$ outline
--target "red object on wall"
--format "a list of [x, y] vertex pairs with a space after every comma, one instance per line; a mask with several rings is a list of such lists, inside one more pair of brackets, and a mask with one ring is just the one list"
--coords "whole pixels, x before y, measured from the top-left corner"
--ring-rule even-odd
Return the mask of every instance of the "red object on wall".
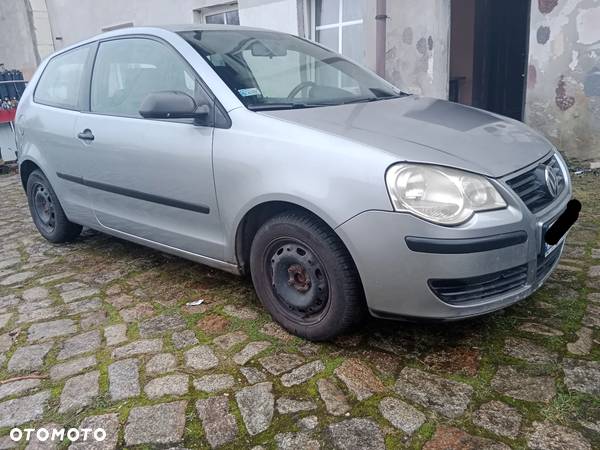
[[13, 110], [0, 110], [0, 123], [6, 123], [11, 122], [15, 120], [16, 113], [16, 109], [11, 109]]

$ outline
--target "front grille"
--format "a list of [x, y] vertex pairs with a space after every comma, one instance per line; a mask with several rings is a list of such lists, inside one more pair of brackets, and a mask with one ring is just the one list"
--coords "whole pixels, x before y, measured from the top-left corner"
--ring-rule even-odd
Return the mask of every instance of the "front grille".
[[528, 266], [525, 264], [520, 266], [494, 273], [476, 277], [457, 279], [433, 279], [428, 281], [430, 287], [435, 294], [444, 302], [452, 305], [460, 305], [471, 301], [482, 300], [521, 288], [526, 285]]
[[540, 281], [551, 271], [555, 264], [558, 260], [561, 254], [562, 245], [560, 245], [555, 249], [546, 257], [539, 257], [537, 261], [536, 277], [536, 281]]
[[[552, 156], [534, 168], [522, 174], [507, 181], [508, 184], [522, 200], [531, 212], [535, 213], [541, 210], [551, 203], [564, 189], [566, 185], [565, 175], [556, 157]], [[556, 176], [557, 186], [557, 192], [556, 196], [550, 195], [547, 188], [544, 174], [545, 166], [549, 166]]]

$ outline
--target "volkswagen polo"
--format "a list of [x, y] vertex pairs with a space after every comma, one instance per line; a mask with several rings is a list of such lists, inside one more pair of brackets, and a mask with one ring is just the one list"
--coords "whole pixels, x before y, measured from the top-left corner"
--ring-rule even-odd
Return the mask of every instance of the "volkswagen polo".
[[103, 34], [60, 51], [43, 62], [29, 84], [17, 111], [16, 132], [21, 176], [34, 223], [45, 238], [56, 243], [72, 240], [86, 227], [237, 274], [250, 274], [261, 303], [284, 328], [307, 339], [324, 340], [345, 332], [370, 313], [376, 317], [450, 320], [472, 317], [503, 308], [524, 299], [541, 286], [558, 262], [565, 238], [546, 243], [545, 233], [567, 209], [572, 189], [564, 159], [548, 141], [520, 122], [459, 104], [407, 94], [348, 59], [324, 47], [291, 35], [244, 27], [196, 26], [163, 28], [132, 28]]

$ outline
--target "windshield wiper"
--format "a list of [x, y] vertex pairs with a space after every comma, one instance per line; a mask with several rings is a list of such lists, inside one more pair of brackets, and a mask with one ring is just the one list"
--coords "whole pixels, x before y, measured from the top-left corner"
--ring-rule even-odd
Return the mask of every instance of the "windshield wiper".
[[261, 104], [247, 105], [248, 109], [255, 111], [267, 111], [272, 110], [293, 109], [297, 109], [312, 108], [326, 106], [333, 106], [336, 104], [321, 103], [317, 104], [299, 103], [293, 103], [281, 103]]
[[383, 100], [387, 100], [400, 98], [410, 95], [405, 93], [399, 93], [401, 94], [387, 96], [373, 97], [364, 98], [360, 98], [343, 102], [343, 104], [366, 103], [378, 101]]
[[343, 102], [343, 104], [348, 104], [363, 103], [367, 103], [376, 101], [384, 99], [383, 97], [371, 97], [369, 98], [362, 98], [350, 100]]
[[330, 106], [336, 106], [348, 104], [375, 102], [373, 101], [386, 100], [404, 97], [410, 95], [402, 92], [396, 95], [394, 95], [375, 97], [359, 98], [341, 102], [323, 103], [301, 103], [289, 102], [269, 103], [248, 105], [247, 108], [254, 111], [284, 110], [287, 109], [300, 109], [321, 107]]

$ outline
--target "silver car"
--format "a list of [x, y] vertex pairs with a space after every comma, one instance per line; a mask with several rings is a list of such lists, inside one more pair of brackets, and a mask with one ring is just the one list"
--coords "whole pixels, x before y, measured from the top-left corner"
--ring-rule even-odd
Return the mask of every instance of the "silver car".
[[57, 52], [41, 65], [27, 88], [17, 111], [16, 131], [21, 175], [35, 226], [51, 243], [76, 239], [83, 226], [237, 274], [250, 274], [261, 303], [284, 328], [307, 339], [326, 340], [346, 331], [370, 314], [382, 318], [459, 319], [488, 313], [518, 302], [539, 288], [558, 263], [567, 225], [550, 244], [544, 237], [547, 229], [564, 213], [572, 193], [566, 162], [548, 141], [520, 122], [454, 103], [407, 94], [339, 54], [296, 36], [245, 27], [196, 26], [164, 28], [133, 28], [106, 33]]

